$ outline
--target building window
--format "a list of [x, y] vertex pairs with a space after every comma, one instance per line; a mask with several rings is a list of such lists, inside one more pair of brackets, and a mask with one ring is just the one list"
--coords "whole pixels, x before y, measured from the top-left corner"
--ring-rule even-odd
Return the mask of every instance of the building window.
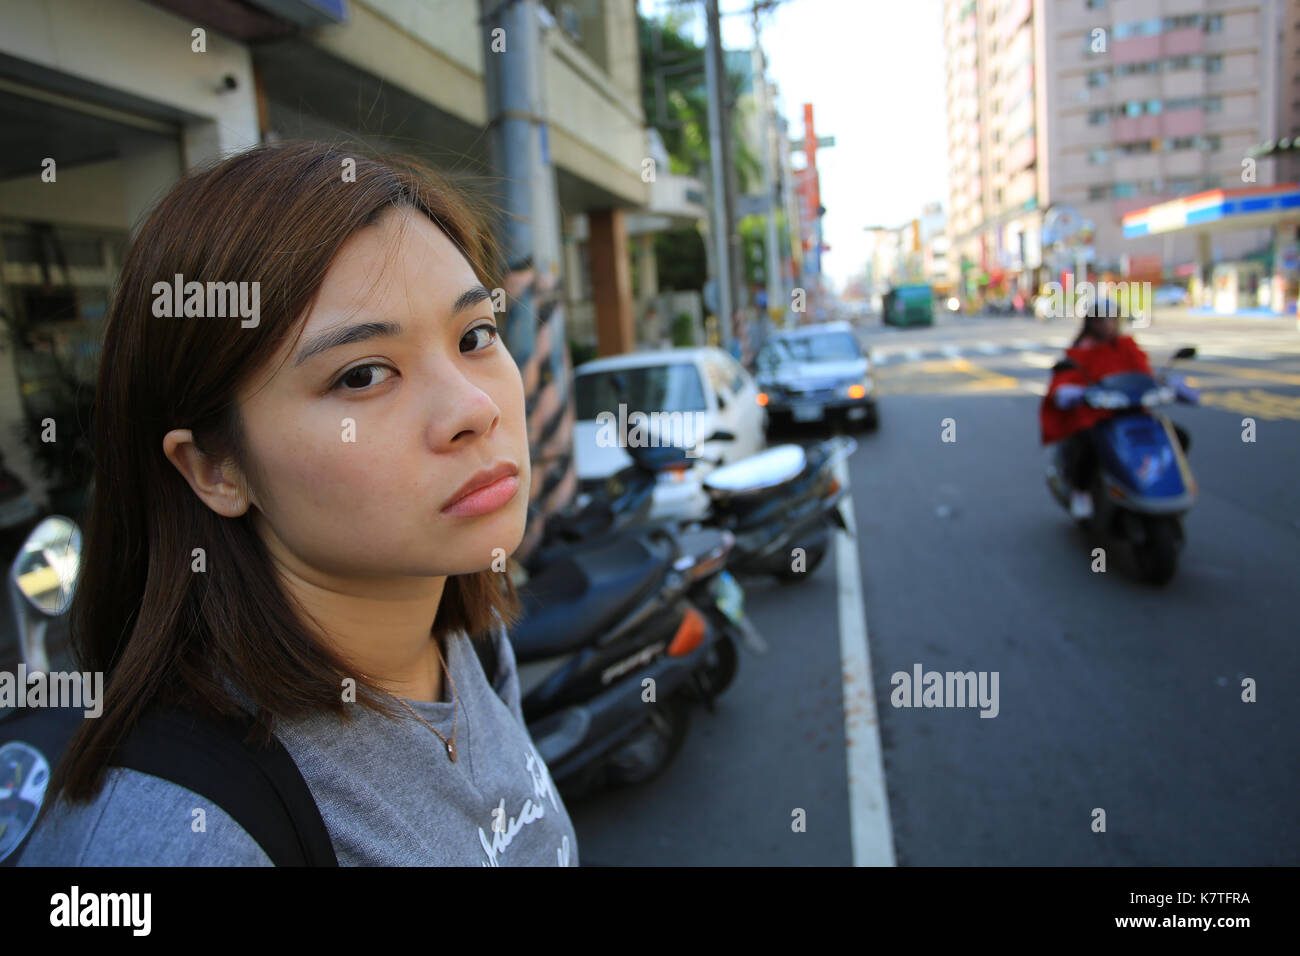
[[1205, 68], [1208, 73], [1217, 73], [1222, 71], [1222, 55], [1212, 55], [1205, 58]]
[[1087, 78], [1087, 86], [1094, 88], [1104, 86], [1108, 82], [1109, 76], [1107, 70], [1095, 70], [1089, 72]]
[[1088, 199], [1092, 201], [1104, 200], [1107, 197], [1109, 190], [1108, 186], [1100, 185], [1093, 185], [1088, 188]]
[[1108, 151], [1104, 148], [1097, 148], [1089, 151], [1089, 162], [1094, 165], [1098, 165], [1106, 163], [1108, 159]]
[[1223, 27], [1223, 18], [1221, 14], [1207, 15], [1204, 21], [1204, 29], [1206, 33], [1212, 33], [1221, 32]]
[[1106, 5], [1106, 0], [1085, 0], [1085, 8], [1090, 10], [1103, 9]]

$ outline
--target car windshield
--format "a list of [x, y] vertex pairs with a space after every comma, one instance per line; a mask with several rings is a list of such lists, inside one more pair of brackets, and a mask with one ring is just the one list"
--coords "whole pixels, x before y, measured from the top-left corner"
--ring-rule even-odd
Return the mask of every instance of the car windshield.
[[620, 402], [626, 404], [628, 412], [679, 411], [707, 411], [708, 407], [699, 373], [694, 364], [682, 363], [671, 365], [659, 365], [586, 372], [576, 376], [576, 411], [578, 419], [584, 421], [595, 420], [599, 413], [607, 411], [617, 415]]
[[861, 355], [856, 339], [850, 332], [834, 332], [776, 338], [765, 347], [759, 361], [763, 364], [773, 364], [789, 361], [812, 362], [859, 359]]

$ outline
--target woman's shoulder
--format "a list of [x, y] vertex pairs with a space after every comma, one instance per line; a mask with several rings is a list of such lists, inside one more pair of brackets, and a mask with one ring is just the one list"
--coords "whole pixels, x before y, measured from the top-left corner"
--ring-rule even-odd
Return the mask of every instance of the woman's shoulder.
[[87, 803], [58, 801], [36, 825], [17, 864], [21, 866], [271, 866], [271, 861], [255, 840], [216, 804], [177, 784], [135, 770], [114, 767], [107, 770], [104, 785], [96, 797]]

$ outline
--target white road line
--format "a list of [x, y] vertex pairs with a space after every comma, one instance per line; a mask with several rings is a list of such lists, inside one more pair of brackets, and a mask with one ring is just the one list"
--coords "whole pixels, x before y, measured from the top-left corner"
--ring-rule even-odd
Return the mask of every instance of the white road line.
[[1031, 340], [1025, 339], [1014, 339], [1011, 344], [1015, 349], [1030, 349], [1036, 347], [1037, 343]]
[[981, 342], [976, 345], [976, 350], [981, 353], [990, 355], [999, 353], [1002, 351], [1001, 347], [988, 342]]
[[1041, 397], [1046, 395], [1047, 391], [1047, 383], [1030, 380], [1019, 380], [1019, 386], [1024, 390]]
[[943, 347], [938, 351], [945, 356], [951, 358], [958, 358], [961, 354], [961, 350], [958, 346], [948, 345]]
[[906, 349], [903, 354], [906, 359], [910, 361], [916, 361], [920, 359], [922, 355], [921, 350], [913, 348], [911, 349]]
[[1041, 354], [1034, 352], [1023, 352], [1018, 354], [1018, 360], [1024, 364], [1043, 369], [1050, 368], [1054, 365], [1057, 360], [1054, 356]]
[[[883, 756], [879, 730], [879, 716], [872, 678], [868, 634], [856, 538], [844, 533], [835, 533], [839, 628], [842, 670], [852, 854], [853, 866], [895, 866], [896, 862], [884, 775]], [[840, 500], [847, 526], [857, 535], [851, 492]], [[849, 490], [849, 476], [846, 458], [836, 462], [836, 475], [842, 487]]]

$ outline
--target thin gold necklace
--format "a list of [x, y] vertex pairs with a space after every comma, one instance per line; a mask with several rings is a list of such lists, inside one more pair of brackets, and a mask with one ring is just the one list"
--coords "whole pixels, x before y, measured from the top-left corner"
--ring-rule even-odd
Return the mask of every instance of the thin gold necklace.
[[404, 700], [398, 696], [394, 698], [400, 703], [418, 720], [435, 733], [445, 745], [449, 757], [452, 763], [457, 762], [457, 753], [455, 745], [459, 713], [458, 696], [454, 682], [440, 648], [435, 638], [435, 645], [443, 668], [452, 687], [455, 705], [452, 738], [449, 740], [430, 724]]

